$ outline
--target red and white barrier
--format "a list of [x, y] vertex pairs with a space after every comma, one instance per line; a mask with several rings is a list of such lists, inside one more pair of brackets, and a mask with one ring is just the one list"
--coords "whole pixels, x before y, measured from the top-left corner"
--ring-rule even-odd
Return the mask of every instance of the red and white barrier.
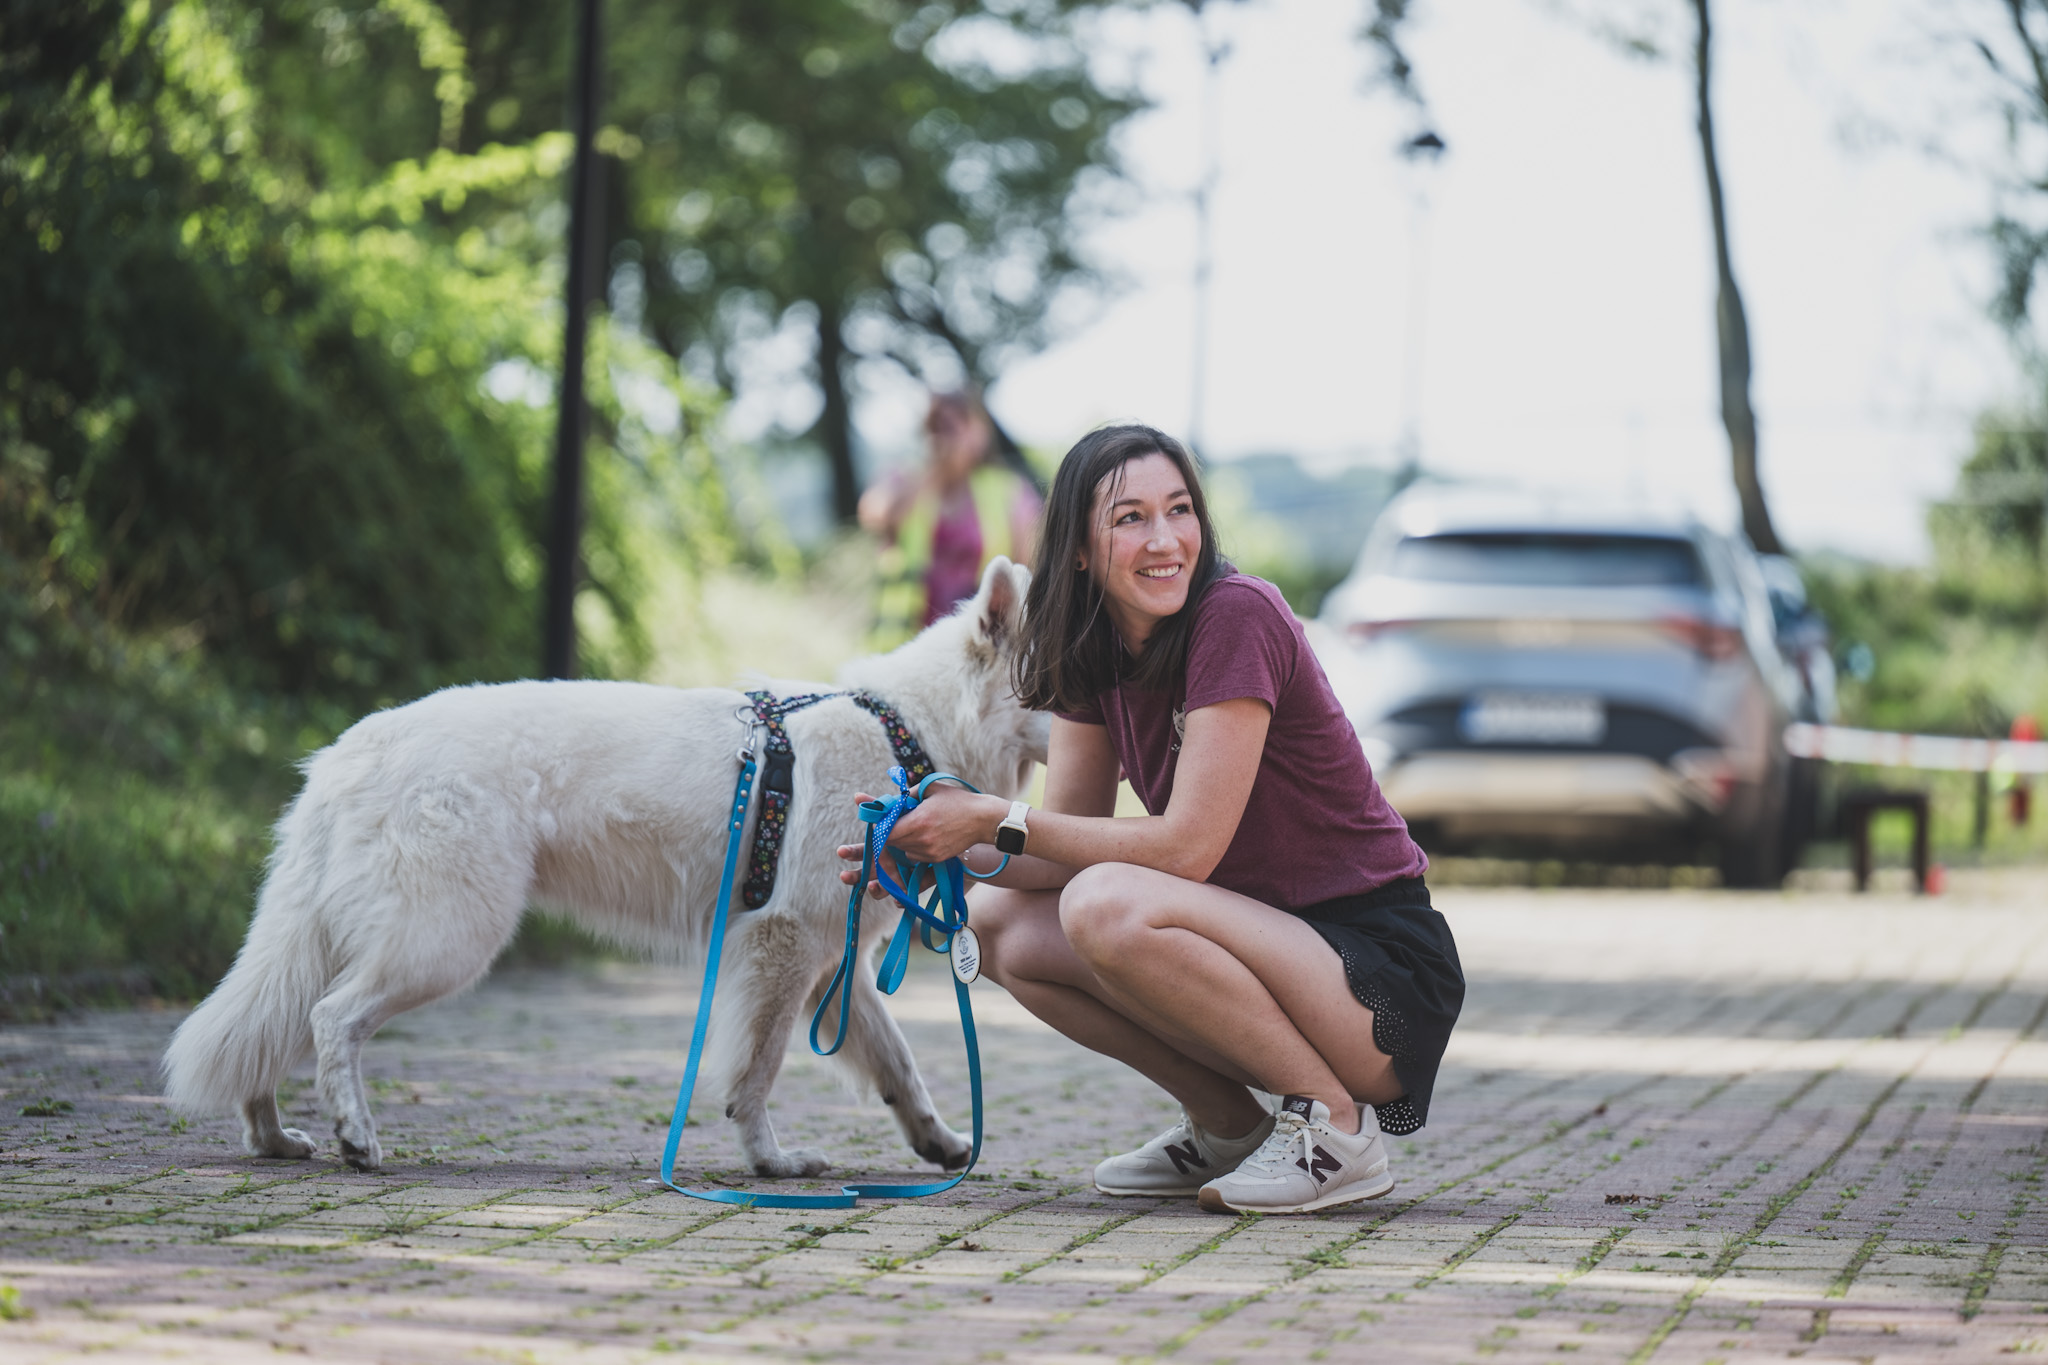
[[1886, 732], [1798, 722], [1788, 726], [1783, 737], [1786, 750], [1795, 757], [1920, 769], [2021, 774], [2048, 774], [2048, 742], [1954, 737]]

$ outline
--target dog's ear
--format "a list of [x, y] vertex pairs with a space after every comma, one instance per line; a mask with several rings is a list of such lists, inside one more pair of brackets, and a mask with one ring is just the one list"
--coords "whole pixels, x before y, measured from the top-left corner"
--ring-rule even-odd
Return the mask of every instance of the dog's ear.
[[998, 554], [986, 567], [977, 595], [975, 610], [977, 633], [991, 645], [1000, 648], [1015, 638], [1021, 627], [1024, 596], [1030, 580], [1029, 570]]

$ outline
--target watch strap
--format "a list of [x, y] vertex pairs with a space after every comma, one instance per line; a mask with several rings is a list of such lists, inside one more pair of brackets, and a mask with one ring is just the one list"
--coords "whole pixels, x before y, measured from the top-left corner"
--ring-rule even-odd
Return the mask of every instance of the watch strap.
[[1008, 812], [996, 831], [996, 848], [1006, 855], [1015, 855], [1023, 853], [1028, 836], [1028, 827], [1025, 821], [1030, 809], [1027, 803], [1021, 801], [1013, 801]]

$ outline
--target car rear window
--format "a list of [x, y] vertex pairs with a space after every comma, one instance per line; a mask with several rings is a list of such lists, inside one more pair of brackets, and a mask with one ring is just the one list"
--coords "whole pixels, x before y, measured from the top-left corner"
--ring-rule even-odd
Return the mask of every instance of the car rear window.
[[1697, 586], [1705, 584], [1705, 572], [1692, 542], [1668, 537], [1541, 533], [1465, 533], [1406, 538], [1396, 545], [1391, 568], [1394, 576], [1424, 581], [1549, 586]]

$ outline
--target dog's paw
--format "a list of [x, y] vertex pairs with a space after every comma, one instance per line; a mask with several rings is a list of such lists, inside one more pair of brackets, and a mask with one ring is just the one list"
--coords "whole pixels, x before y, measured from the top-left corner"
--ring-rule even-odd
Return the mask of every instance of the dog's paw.
[[774, 1178], [792, 1178], [816, 1176], [830, 1169], [830, 1160], [822, 1150], [809, 1148], [784, 1149], [770, 1155], [754, 1158], [751, 1163], [753, 1171], [760, 1176]]
[[361, 1145], [338, 1133], [340, 1150], [343, 1160], [356, 1170], [366, 1172], [378, 1169], [382, 1161], [381, 1147], [374, 1136], [365, 1138]]
[[280, 1156], [286, 1160], [304, 1160], [319, 1149], [319, 1145], [295, 1128], [282, 1128], [267, 1142], [261, 1142], [251, 1137], [247, 1145], [251, 1156]]
[[919, 1156], [947, 1170], [956, 1170], [966, 1165], [972, 1150], [971, 1141], [952, 1130], [942, 1122], [937, 1122], [933, 1135], [926, 1141], [915, 1145], [914, 1149]]

